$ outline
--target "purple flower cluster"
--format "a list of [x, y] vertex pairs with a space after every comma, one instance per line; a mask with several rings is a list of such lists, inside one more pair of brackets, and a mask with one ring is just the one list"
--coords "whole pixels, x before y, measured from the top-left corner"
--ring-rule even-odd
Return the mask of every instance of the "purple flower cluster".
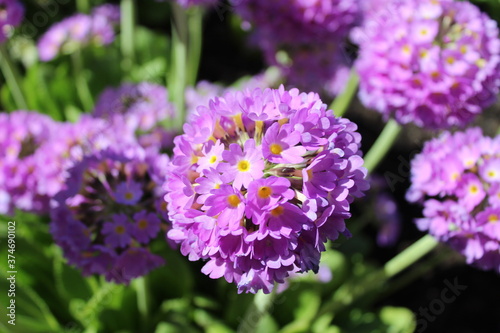
[[99, 274], [105, 276], [108, 281], [127, 284], [132, 279], [146, 274], [150, 271], [164, 264], [164, 260], [150, 251], [149, 245], [167, 226], [167, 217], [160, 184], [164, 181], [168, 160], [167, 155], [159, 155], [136, 146], [124, 147], [108, 149], [87, 156], [70, 170], [65, 189], [55, 196], [54, 207], [51, 211], [51, 232], [57, 244], [62, 248], [69, 263], [81, 269], [84, 275]]
[[196, 112], [196, 108], [201, 105], [207, 105], [211, 99], [229, 92], [235, 92], [238, 90], [253, 90], [257, 88], [263, 89], [272, 87], [272, 78], [269, 77], [264, 73], [240, 80], [230, 87], [225, 87], [216, 83], [212, 83], [207, 81], [199, 81], [194, 87], [186, 87], [185, 98], [187, 114], [190, 115]]
[[419, 229], [427, 231], [439, 240], [447, 243], [466, 257], [467, 262], [483, 269], [493, 269], [500, 273], [500, 135], [495, 138], [485, 137], [479, 128], [474, 128], [453, 134], [446, 132], [439, 137], [426, 143], [422, 152], [414, 158], [411, 165], [412, 173], [411, 177], [412, 183], [406, 198], [412, 202], [423, 202], [424, 208], [423, 213], [424, 217], [415, 221]]
[[120, 21], [120, 10], [119, 6], [108, 4], [94, 8], [91, 15], [79, 14], [67, 18], [51, 27], [40, 39], [37, 45], [40, 61], [49, 61], [53, 59], [60, 53], [71, 53], [78, 48], [84, 47], [90, 44], [107, 45], [113, 42], [115, 38], [115, 27]]
[[12, 113], [0, 113], [0, 214], [12, 214], [15, 207], [28, 211], [39, 212], [46, 211], [50, 199], [44, 195], [44, 189], [40, 187], [38, 182], [39, 176], [37, 172], [40, 157], [37, 153], [38, 148], [42, 146], [54, 136], [57, 126], [49, 117], [37, 113], [24, 111], [17, 111]]
[[14, 0], [0, 0], [0, 43], [3, 43], [9, 36], [12, 29], [20, 24], [24, 16], [24, 7], [20, 1]]
[[283, 283], [285, 278], [294, 272], [317, 271], [321, 252], [325, 250], [324, 241], [337, 239], [340, 233], [350, 235], [343, 221], [350, 217], [349, 207], [354, 197], [361, 197], [368, 186], [364, 178], [366, 173], [359, 150], [361, 137], [356, 131], [357, 126], [349, 120], [335, 117], [315, 93], [301, 93], [296, 88], [288, 91], [281, 87], [277, 89], [258, 89], [227, 93], [222, 97], [211, 100], [207, 106], [199, 106], [184, 127], [184, 134], [175, 138], [174, 156], [168, 174], [166, 199], [172, 226], [167, 237], [181, 244], [181, 252], [191, 260], [208, 259], [201, 271], [213, 278], [225, 277], [228, 282], [236, 282], [239, 292], [271, 291], [275, 282]]
[[[359, 0], [324, 0], [314, 1], [302, 0], [298, 1], [234, 0], [235, 10], [256, 29], [252, 39], [263, 50], [267, 62], [282, 69], [284, 75], [287, 79], [287, 83], [302, 89], [306, 88], [331, 94], [336, 94], [340, 92], [346, 81], [348, 69], [351, 61], [350, 57], [345, 51], [345, 39], [351, 28], [357, 24], [359, 17]], [[282, 59], [285, 54], [286, 61]]]
[[271, 1], [263, 0], [232, 0], [236, 12], [240, 14], [243, 18], [262, 31], [262, 37], [269, 33], [266, 38], [274, 44], [289, 43], [308, 43], [314, 40], [318, 41], [332, 39], [339, 40], [346, 36], [349, 31], [358, 21], [359, 9], [359, 2], [355, 0], [319, 0], [315, 1], [305, 0], [290, 1], [282, 0]]
[[392, 116], [399, 122], [404, 124], [412, 122], [419, 126], [436, 129], [454, 126], [465, 126], [483, 109], [494, 102], [500, 86], [500, 46], [499, 31], [496, 23], [471, 3], [451, 0], [387, 0], [382, 5], [368, 8], [363, 27], [353, 30], [352, 39], [360, 45], [359, 57], [355, 64], [360, 76], [360, 98], [365, 105], [378, 111], [387, 117]]
[[115, 88], [107, 88], [100, 96], [92, 113], [95, 118], [105, 119], [111, 122], [124, 122], [127, 127], [138, 135], [138, 139], [144, 147], [155, 146], [166, 149], [171, 148], [174, 135], [173, 131], [167, 131], [159, 124], [165, 120], [172, 119], [175, 115], [175, 108], [168, 100], [168, 94], [167, 89], [163, 86], [146, 82], [136, 84], [127, 83]]
[[12, 214], [15, 208], [26, 211], [45, 215], [50, 209], [50, 200], [64, 185], [67, 175], [67, 170], [89, 153], [107, 148], [114, 145], [135, 143], [135, 139], [132, 132], [118, 122], [111, 124], [103, 120], [84, 116], [77, 123], [59, 123], [46, 116], [33, 112], [17, 111], [10, 114], [0, 113], [0, 141], [2, 149], [0, 149], [0, 213]]

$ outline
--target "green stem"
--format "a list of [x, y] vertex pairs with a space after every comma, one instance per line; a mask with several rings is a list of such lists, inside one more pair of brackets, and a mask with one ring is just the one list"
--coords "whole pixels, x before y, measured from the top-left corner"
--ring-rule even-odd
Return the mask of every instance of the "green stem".
[[72, 63], [76, 82], [77, 93], [84, 109], [84, 111], [88, 111], [92, 110], [94, 103], [92, 95], [89, 88], [88, 83], [84, 76], [83, 67], [83, 62], [80, 50], [77, 50], [71, 54]]
[[275, 287], [270, 294], [265, 294], [261, 291], [255, 294], [253, 303], [249, 307], [246, 312], [243, 319], [240, 324], [237, 331], [239, 333], [252, 333], [257, 331], [258, 325], [260, 321], [268, 312], [272, 306], [276, 296]]
[[388, 152], [391, 147], [396, 140], [400, 133], [402, 128], [394, 119], [390, 119], [385, 126], [383, 130], [373, 145], [364, 158], [364, 167], [366, 167], [369, 173], [373, 172], [380, 162], [385, 156]]
[[144, 330], [147, 330], [148, 321], [150, 308], [150, 299], [148, 283], [147, 279], [145, 276], [138, 278], [134, 281], [137, 298], [137, 304], [143, 326], [142, 326]]
[[89, 12], [90, 7], [89, 2], [88, 0], [77, 0], [76, 3], [77, 11], [81, 13], [85, 13], [85, 14]]
[[126, 72], [130, 71], [135, 61], [135, 38], [134, 34], [136, 22], [136, 7], [135, 0], [121, 0], [120, 11], [121, 9], [121, 40], [121, 49], [123, 57], [122, 64], [122, 69]]
[[20, 76], [17, 69], [14, 65], [10, 59], [10, 56], [5, 46], [6, 45], [0, 45], [0, 67], [10, 91], [12, 94], [17, 108], [26, 110], [28, 107], [26, 100], [23, 94]]
[[432, 236], [426, 235], [417, 241], [386, 263], [383, 268], [369, 274], [360, 281], [358, 280], [343, 286], [336, 291], [332, 299], [321, 308], [316, 317], [319, 318], [327, 313], [337, 313], [353, 303], [365, 295], [377, 288], [381, 288], [388, 280], [408, 267], [416, 262], [435, 248], [439, 244]]
[[334, 113], [337, 117], [341, 117], [344, 115], [352, 101], [353, 98], [356, 94], [359, 82], [359, 77], [354, 69], [352, 69], [350, 75], [347, 85], [344, 91], [338, 96], [334, 100], [330, 106], [330, 109], [334, 111]]
[[170, 93], [170, 97], [177, 109], [177, 118], [175, 121], [175, 128], [180, 129], [184, 122], [186, 113], [185, 106], [185, 90], [187, 83], [187, 54], [188, 36], [187, 19], [185, 10], [176, 3], [172, 3], [173, 15], [173, 21], [172, 28], [173, 32], [172, 37], [172, 53], [171, 58], [172, 62], [167, 80], [168, 84], [168, 89]]
[[198, 6], [194, 6], [189, 10], [187, 20], [188, 18], [188, 40], [188, 50], [187, 79], [186, 81], [187, 85], [193, 86], [196, 82], [200, 63], [202, 48], [202, 39], [203, 17], [203, 11], [202, 7]]

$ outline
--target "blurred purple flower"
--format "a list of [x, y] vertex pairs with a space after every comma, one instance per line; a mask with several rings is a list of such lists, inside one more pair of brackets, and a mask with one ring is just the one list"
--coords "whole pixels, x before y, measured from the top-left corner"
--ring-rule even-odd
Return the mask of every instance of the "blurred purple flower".
[[451, 0], [430, 0], [418, 1], [387, 0], [379, 2], [366, 2], [364, 26], [353, 30], [352, 38], [360, 47], [359, 56], [355, 64], [360, 76], [360, 98], [365, 105], [378, 111], [387, 118], [392, 116], [400, 123], [404, 124], [412, 122], [419, 126], [437, 129], [468, 125], [479, 112], [494, 103], [500, 87], [500, 46], [499, 31], [496, 23], [471, 3]]
[[40, 38], [37, 46], [40, 60], [45, 62], [53, 59], [61, 53], [72, 53], [75, 49], [84, 47], [90, 44], [103, 45], [107, 45], [113, 42], [115, 38], [115, 29], [119, 22], [120, 16], [120, 7], [115, 5], [105, 4], [94, 8], [91, 15], [87, 15], [79, 13], [65, 19], [51, 26]]
[[[342, 233], [348, 233], [344, 221], [350, 217], [349, 205], [355, 197], [361, 197], [368, 186], [359, 150], [361, 136], [356, 132], [357, 126], [346, 119], [336, 118], [315, 93], [300, 93], [296, 88], [289, 91], [281, 89], [259, 89], [229, 92], [208, 102], [208, 106], [199, 106], [184, 127], [185, 134], [175, 138], [174, 156], [169, 170], [166, 197], [173, 228], [168, 234], [169, 238], [181, 244], [181, 252], [192, 260], [209, 259], [201, 271], [213, 278], [225, 277], [228, 282], [236, 282], [239, 292], [270, 292], [275, 281], [281, 283], [292, 272], [317, 271], [321, 252], [325, 250], [323, 243], [329, 239], [334, 240]], [[321, 177], [321, 172], [332, 172], [331, 191], [324, 195], [308, 194], [302, 190], [315, 177]], [[329, 161], [308, 174], [308, 181], [302, 176], [304, 168], [322, 158]], [[329, 167], [328, 171], [320, 167]]]
[[92, 114], [96, 118], [101, 118], [113, 122], [125, 122], [126, 126], [132, 131], [137, 133], [138, 140], [145, 147], [158, 147], [164, 149], [171, 149], [175, 132], [166, 130], [160, 123], [166, 120], [175, 118], [176, 113], [175, 108], [168, 100], [168, 94], [167, 89], [163, 86], [147, 82], [136, 84], [126, 83], [116, 88], [107, 88], [99, 97]]
[[23, 111], [15, 111], [11, 113], [0, 113], [0, 197], [0, 214], [12, 214], [15, 208], [37, 213], [45, 212], [48, 208], [49, 198], [39, 191], [40, 187], [38, 171], [38, 150], [58, 132], [59, 124], [53, 121], [50, 117], [33, 112]]
[[427, 231], [439, 240], [448, 244], [466, 257], [467, 263], [486, 269], [493, 269], [500, 273], [500, 236], [498, 225], [500, 211], [499, 192], [500, 180], [496, 177], [500, 172], [500, 136], [493, 138], [485, 137], [479, 128], [471, 128], [464, 132], [449, 133], [445, 132], [437, 138], [426, 143], [421, 154], [417, 155], [412, 162], [412, 184], [407, 194], [407, 199], [411, 202], [419, 202], [424, 204], [423, 217], [415, 221], [420, 230]]
[[22, 22], [24, 15], [25, 9], [21, 2], [16, 0], [0, 0], [0, 43], [3, 43], [10, 35], [13, 28], [17, 26]]
[[[144, 150], [138, 146], [129, 146], [121, 145], [89, 155], [70, 169], [64, 189], [56, 195], [53, 204], [50, 229], [55, 241], [62, 249], [69, 263], [82, 270], [83, 275], [97, 274], [105, 276], [108, 281], [127, 284], [132, 279], [146, 274], [151, 270], [164, 264], [162, 258], [150, 252], [148, 246], [162, 228], [166, 230], [169, 222], [157, 213], [158, 202], [162, 201], [163, 192], [161, 187], [165, 179], [165, 173], [168, 163], [168, 157]], [[126, 196], [128, 190], [137, 196], [134, 206], [121, 202], [115, 198]], [[126, 189], [122, 186], [124, 182], [133, 186]]]
[[250, 23], [254, 29], [252, 41], [262, 49], [268, 64], [279, 67], [287, 79], [287, 84], [295, 86], [301, 89], [309, 89], [334, 95], [340, 93], [345, 85], [349, 72], [349, 68], [352, 60], [348, 50], [346, 38], [350, 29], [359, 22], [359, 5], [360, 1], [356, 0], [283, 1], [251, 0], [233, 0], [235, 10], [242, 18]]

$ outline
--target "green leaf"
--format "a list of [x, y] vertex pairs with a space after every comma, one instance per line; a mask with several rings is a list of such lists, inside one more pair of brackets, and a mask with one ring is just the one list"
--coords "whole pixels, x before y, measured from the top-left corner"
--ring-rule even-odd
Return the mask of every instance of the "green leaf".
[[382, 308], [379, 315], [382, 322], [388, 326], [386, 332], [389, 333], [412, 333], [416, 328], [416, 323], [414, 314], [407, 308], [386, 306], [387, 307]]

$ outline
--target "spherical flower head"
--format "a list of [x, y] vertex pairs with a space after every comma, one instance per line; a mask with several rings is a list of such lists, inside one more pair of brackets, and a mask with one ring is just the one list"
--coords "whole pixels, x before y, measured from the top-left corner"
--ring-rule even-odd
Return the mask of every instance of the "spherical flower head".
[[51, 231], [55, 241], [62, 249], [69, 263], [82, 270], [83, 275], [97, 274], [105, 276], [108, 281], [128, 284], [131, 279], [144, 275], [153, 269], [163, 265], [163, 259], [149, 250], [150, 243], [158, 238], [161, 230], [166, 230], [168, 223], [163, 214], [157, 212], [157, 208], [163, 197], [162, 183], [165, 178], [165, 170], [168, 165], [168, 157], [145, 150], [139, 146], [123, 146], [102, 150], [86, 157], [70, 169], [64, 189], [55, 196], [51, 213]]
[[364, 26], [353, 31], [352, 38], [360, 47], [359, 56], [355, 64], [360, 76], [360, 98], [365, 105], [378, 111], [387, 118], [393, 116], [400, 124], [413, 123], [419, 126], [434, 129], [443, 129], [455, 126], [463, 127], [472, 121], [476, 115], [495, 101], [500, 85], [500, 46], [499, 31], [496, 23], [471, 3], [451, 0], [435, 0], [416, 1], [388, 0], [379, 8], [367, 10]]
[[497, 176], [500, 172], [500, 136], [493, 138], [483, 136], [479, 128], [473, 128], [463, 132], [450, 133], [446, 131], [439, 137], [426, 143], [421, 154], [417, 155], [412, 162], [411, 186], [407, 195], [408, 201], [424, 203], [423, 218], [417, 219], [416, 224], [422, 231], [427, 231], [439, 240], [445, 242], [465, 256], [468, 263], [484, 269], [493, 269], [500, 273], [500, 235], [498, 225], [500, 209], [500, 180]]
[[231, 91], [198, 107], [184, 126], [185, 134], [176, 137], [174, 153], [165, 187], [172, 227], [168, 234], [168, 238], [179, 243], [181, 252], [192, 260], [204, 259], [209, 260], [201, 271], [213, 278], [224, 277], [227, 281], [236, 283], [240, 292], [270, 292], [275, 282], [283, 283], [288, 274], [312, 270], [317, 272], [321, 253], [327, 239], [334, 240], [342, 233], [348, 234], [343, 220], [350, 217], [349, 206], [354, 198], [362, 196], [367, 187], [359, 149], [361, 137], [356, 131], [357, 126], [346, 119], [336, 118], [315, 93], [300, 93], [298, 89], [286, 90], [282, 86], [278, 89]]
[[0, 214], [11, 214], [15, 208], [36, 213], [41, 213], [47, 210], [49, 206], [49, 198], [38, 191], [39, 187], [37, 156], [41, 147], [55, 135], [60, 125], [53, 121], [50, 117], [33, 112], [23, 111], [15, 111], [9, 114], [4, 112], [0, 114], [0, 168], [0, 191], [4, 199], [0, 207]]
[[37, 45], [40, 60], [46, 62], [55, 58], [60, 54], [68, 54], [72, 53], [76, 50], [91, 45], [107, 45], [112, 43], [115, 38], [115, 27], [119, 24], [120, 13], [119, 6], [106, 4], [93, 9], [92, 14], [88, 15], [79, 13], [69, 17], [51, 26], [40, 38]]
[[257, 0], [233, 0], [235, 11], [257, 28], [272, 34], [267, 38], [272, 38], [275, 43], [289, 43], [304, 42], [326, 38], [332, 38], [338, 40], [346, 36], [349, 30], [357, 23], [359, 14], [359, 5], [358, 1], [352, 0], [326, 0], [312, 1], [306, 0], [292, 1], [279, 0], [275, 1]]
[[13, 28], [17, 26], [21, 23], [24, 16], [24, 7], [20, 1], [14, 0], [0, 0], [0, 43], [3, 43], [10, 35]]
[[335, 95], [341, 92], [346, 83], [352, 61], [351, 57], [344, 47], [347, 43], [346, 38], [350, 29], [356, 25], [359, 19], [359, 0], [341, 0], [299, 1], [233, 0], [235, 11], [253, 26], [254, 30], [251, 39], [263, 52], [267, 63], [280, 69], [288, 84], [301, 89], [309, 89], [331, 95]]
[[76, 123], [64, 123], [58, 124], [57, 129], [52, 136], [47, 138], [37, 150], [33, 156], [36, 184], [36, 188], [32, 191], [37, 195], [44, 198], [47, 203], [39, 213], [48, 213], [50, 208], [48, 204], [51, 198], [63, 188], [67, 175], [69, 169], [79, 162], [86, 156], [113, 146], [129, 145], [137, 142], [133, 134], [126, 126], [117, 122], [112, 124], [102, 119], [95, 119], [89, 116], [82, 116]]
[[136, 132], [139, 141], [146, 147], [153, 146], [168, 149], [171, 144], [174, 133], [167, 131], [159, 123], [175, 116], [175, 108], [168, 100], [168, 90], [163, 86], [146, 82], [136, 84], [126, 83], [116, 88], [107, 88], [99, 97], [92, 114], [96, 118], [105, 119], [112, 122], [125, 122], [126, 126], [132, 131]]

